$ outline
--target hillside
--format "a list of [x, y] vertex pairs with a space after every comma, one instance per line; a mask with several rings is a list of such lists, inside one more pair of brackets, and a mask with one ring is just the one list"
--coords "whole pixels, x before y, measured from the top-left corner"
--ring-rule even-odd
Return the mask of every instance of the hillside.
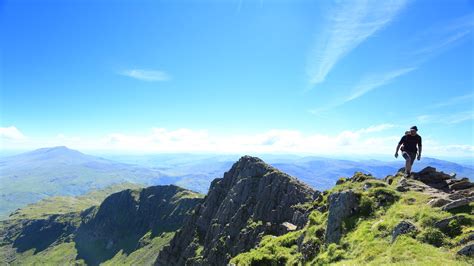
[[[164, 244], [168, 243], [175, 231], [182, 226], [184, 220], [201, 200], [202, 195], [174, 186], [153, 186], [148, 188], [123, 190], [106, 197], [99, 206], [93, 206], [81, 211], [56, 214], [21, 211], [22, 215], [14, 215], [13, 219], [2, 221], [0, 225], [0, 260], [8, 264], [27, 264], [31, 263], [50, 264], [81, 264], [96, 265], [107, 262], [111, 263], [140, 262], [153, 261]], [[80, 201], [82, 197], [75, 200]], [[29, 217], [30, 212], [34, 214]]]
[[325, 192], [316, 200], [304, 206], [309, 213], [309, 222], [302, 229], [280, 236], [269, 235], [264, 237], [258, 246], [248, 252], [242, 253], [231, 259], [231, 265], [294, 265], [298, 264], [317, 265], [331, 264], [340, 265], [378, 265], [385, 264], [408, 265], [474, 265], [474, 184], [465, 179], [456, 179], [433, 168], [428, 167], [406, 179], [400, 172], [393, 176], [388, 176], [383, 180], [376, 179], [372, 176], [359, 173], [348, 179], [342, 178], [334, 188]]

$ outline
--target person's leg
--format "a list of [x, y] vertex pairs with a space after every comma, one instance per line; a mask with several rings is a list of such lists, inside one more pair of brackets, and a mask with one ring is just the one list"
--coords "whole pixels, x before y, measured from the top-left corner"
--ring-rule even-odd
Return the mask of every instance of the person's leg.
[[412, 162], [411, 164], [411, 159], [410, 157], [407, 161], [406, 159], [406, 166], [407, 172], [406, 170], [407, 175], [410, 175], [411, 174]]
[[411, 160], [410, 156], [407, 152], [403, 152], [402, 155], [404, 157], [405, 161], [405, 174], [409, 175], [411, 171]]
[[411, 174], [411, 170], [412, 168], [417, 154], [415, 153], [410, 153], [410, 172]]

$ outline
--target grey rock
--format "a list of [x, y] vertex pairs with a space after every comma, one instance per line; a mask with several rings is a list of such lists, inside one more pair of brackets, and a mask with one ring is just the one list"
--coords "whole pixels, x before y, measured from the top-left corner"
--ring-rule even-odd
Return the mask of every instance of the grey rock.
[[452, 202], [452, 201], [442, 198], [434, 198], [436, 199], [432, 199], [427, 203], [432, 207], [441, 207], [447, 204]]
[[392, 242], [394, 242], [399, 235], [407, 234], [409, 233], [418, 231], [418, 230], [415, 225], [408, 221], [402, 221], [396, 226], [395, 227], [392, 232]]
[[464, 245], [462, 244], [470, 243], [468, 242], [474, 241], [474, 233], [471, 233], [471, 234], [464, 238], [459, 241], [459, 244]]
[[358, 208], [358, 197], [351, 189], [346, 191], [330, 194], [328, 200], [329, 206], [329, 210], [328, 221], [325, 238], [325, 243], [338, 243], [342, 235], [342, 226], [343, 220], [355, 214]]
[[459, 207], [464, 206], [469, 204], [469, 203], [474, 201], [474, 196], [469, 197], [463, 198], [451, 202], [447, 204], [442, 207], [442, 210], [446, 211], [449, 210]]
[[472, 243], [470, 244], [465, 246], [457, 252], [457, 254], [465, 256], [473, 257], [474, 255], [474, 243]]
[[468, 189], [474, 187], [474, 183], [471, 183], [468, 178], [464, 178], [458, 181], [453, 183], [454, 184], [449, 185], [449, 189], [452, 190], [459, 190]]
[[437, 221], [434, 225], [434, 226], [442, 231], [445, 231], [447, 228], [450, 222], [454, 220], [460, 221], [463, 218], [459, 216], [453, 216]]
[[405, 192], [409, 190], [409, 185], [406, 178], [402, 177], [399, 181], [396, 187], [396, 190], [400, 192]]

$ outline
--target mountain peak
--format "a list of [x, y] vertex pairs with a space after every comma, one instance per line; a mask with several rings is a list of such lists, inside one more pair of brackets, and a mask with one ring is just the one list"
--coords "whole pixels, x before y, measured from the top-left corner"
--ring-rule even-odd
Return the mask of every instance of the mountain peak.
[[[307, 218], [295, 206], [312, 201], [316, 192], [305, 184], [267, 164], [259, 158], [250, 156], [242, 156], [223, 177], [212, 181], [209, 191], [203, 202], [196, 208], [192, 217], [175, 236], [169, 246], [165, 247], [160, 253], [155, 265], [183, 265], [192, 264], [215, 265], [225, 265], [230, 258], [241, 252], [247, 251], [255, 246], [265, 234], [280, 235], [286, 232], [284, 224], [290, 224], [296, 228], [301, 228], [306, 222]], [[201, 255], [202, 261], [195, 260]], [[198, 250], [199, 246], [203, 246], [202, 250]]]

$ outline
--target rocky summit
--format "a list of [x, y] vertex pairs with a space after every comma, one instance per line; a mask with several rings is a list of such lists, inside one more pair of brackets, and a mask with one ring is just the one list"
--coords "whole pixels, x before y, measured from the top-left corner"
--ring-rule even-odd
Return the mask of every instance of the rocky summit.
[[457, 179], [454, 174], [448, 174], [438, 171], [432, 167], [428, 167], [406, 178], [401, 171], [382, 180], [357, 171], [353, 177], [339, 179], [335, 187], [330, 190], [325, 191], [310, 204], [304, 205], [309, 215], [308, 223], [301, 229], [279, 236], [265, 236], [253, 250], [239, 254], [230, 260], [230, 264], [235, 265], [383, 265], [389, 264], [406, 265], [474, 265], [474, 206], [472, 198], [474, 191], [474, 184], [465, 178]]
[[224, 174], [223, 178], [216, 179], [212, 182], [208, 193], [203, 202], [196, 207], [193, 214], [186, 222], [182, 229], [178, 231], [168, 246], [161, 251], [154, 265], [225, 265], [230, 259], [238, 254], [249, 250], [255, 247], [264, 235], [281, 235], [293, 230], [302, 228], [307, 223], [307, 215], [299, 210], [296, 206], [310, 202], [317, 197], [319, 193], [296, 179], [272, 167], [256, 157], [244, 156], [232, 166], [230, 170]]

